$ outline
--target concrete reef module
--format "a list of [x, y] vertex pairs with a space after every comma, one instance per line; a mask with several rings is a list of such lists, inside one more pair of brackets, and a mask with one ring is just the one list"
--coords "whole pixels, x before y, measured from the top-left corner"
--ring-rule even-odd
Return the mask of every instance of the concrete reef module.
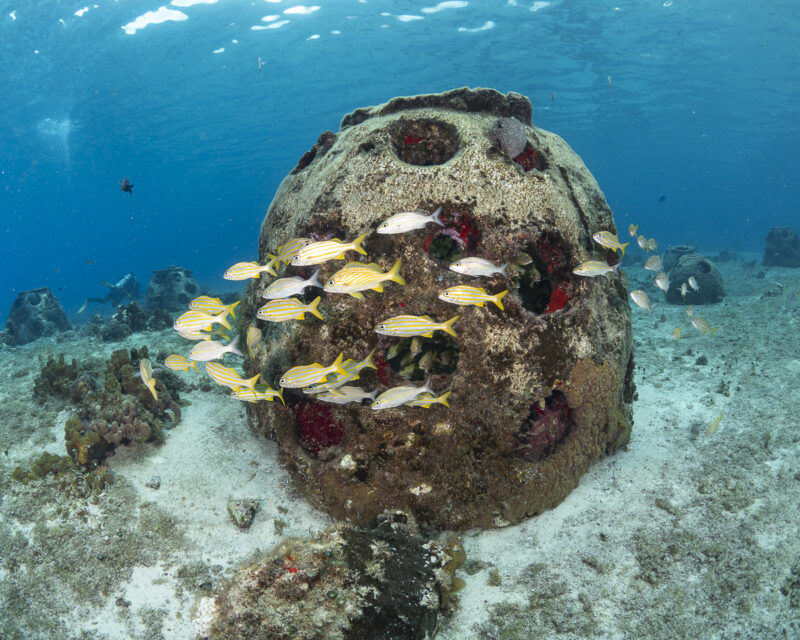
[[[258, 251], [261, 263], [292, 238], [351, 239], [366, 233], [364, 262], [376, 262], [384, 272], [402, 258], [404, 285], [364, 292], [363, 298], [325, 294], [320, 305], [324, 319], [270, 324], [255, 317], [268, 281], [252, 279], [237, 319], [242, 333], [252, 324], [263, 332], [262, 347], [244, 359], [245, 375], [277, 376], [296, 364], [333, 362], [339, 354], [360, 359], [375, 348], [375, 369], [364, 369], [359, 384], [366, 388], [420, 385], [428, 373], [415, 364], [414, 357], [437, 361], [430, 384], [435, 394], [450, 390], [449, 406], [403, 407], [376, 412], [362, 404], [324, 405], [291, 388], [285, 391], [286, 407], [261, 402], [246, 407], [253, 429], [277, 441], [283, 461], [297, 485], [311, 501], [336, 517], [366, 524], [387, 508], [411, 512], [422, 526], [443, 529], [504, 526], [559, 504], [594, 460], [628, 443], [632, 426], [633, 366], [630, 311], [623, 274], [584, 279], [571, 273], [574, 266], [589, 260], [606, 260], [613, 265], [620, 257], [591, 241], [597, 231], [616, 232], [612, 213], [590, 171], [560, 137], [531, 125], [532, 106], [525, 96], [486, 89], [459, 89], [441, 94], [396, 98], [383, 105], [360, 109], [345, 117], [338, 133], [326, 132], [282, 183], [262, 223]], [[461, 307], [455, 337], [441, 331], [413, 346], [413, 338], [376, 334], [374, 328], [387, 317], [402, 315], [427, 316], [440, 323], [452, 318], [453, 306], [437, 296], [442, 289], [468, 283], [495, 292], [508, 288], [502, 311], [494, 305]], [[402, 211], [436, 211], [441, 221], [397, 236], [373, 233], [381, 222]], [[468, 256], [514, 267], [474, 279], [448, 270], [447, 265]], [[497, 122], [501, 118], [516, 118], [527, 140], [502, 147]], [[321, 265], [320, 281], [324, 282], [343, 263], [336, 261]], [[310, 278], [314, 267], [283, 267], [299, 277]]]

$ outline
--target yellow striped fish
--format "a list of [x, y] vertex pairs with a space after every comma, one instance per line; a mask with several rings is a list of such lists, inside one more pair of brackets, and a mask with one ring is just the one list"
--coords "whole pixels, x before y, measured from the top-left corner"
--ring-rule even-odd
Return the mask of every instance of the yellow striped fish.
[[284, 389], [282, 388], [278, 391], [265, 384], [256, 384], [253, 389], [241, 387], [233, 390], [229, 397], [236, 399], [252, 403], [256, 403], [260, 401], [273, 401], [275, 397], [279, 398], [284, 405], [283, 393]]
[[305, 312], [309, 312], [320, 319], [324, 319], [317, 307], [321, 299], [319, 296], [309, 304], [305, 304], [296, 298], [289, 298], [272, 300], [260, 308], [257, 313], [258, 318], [266, 321], [275, 322], [282, 322], [295, 319], [303, 320]]
[[484, 288], [465, 285], [460, 285], [451, 287], [440, 292], [438, 298], [443, 301], [463, 306], [474, 305], [481, 307], [488, 301], [493, 302], [500, 310], [504, 309], [501, 300], [508, 292], [508, 290], [503, 291], [495, 295], [488, 294]]
[[329, 367], [324, 367], [317, 363], [293, 367], [283, 374], [279, 382], [281, 387], [290, 388], [303, 388], [323, 380], [327, 375], [332, 373], [343, 374], [347, 373], [342, 367], [343, 353], [340, 353], [334, 362]]
[[416, 406], [428, 409], [433, 404], [442, 404], [447, 407], [450, 407], [448, 399], [452, 392], [453, 391], [448, 391], [440, 396], [436, 397], [429, 393], [422, 393], [416, 398], [405, 403], [405, 406]]
[[224, 311], [231, 314], [235, 321], [235, 314], [234, 310], [240, 301], [227, 305], [223, 304], [219, 298], [212, 298], [209, 296], [204, 295], [196, 298], [190, 303], [189, 308], [192, 310], [202, 311], [210, 315], [217, 315]]
[[155, 387], [156, 381], [152, 376], [152, 365], [150, 360], [146, 358], [142, 358], [140, 362], [140, 376], [144, 383], [149, 389], [155, 400], [158, 401], [158, 396]]
[[346, 293], [360, 300], [363, 296], [360, 291], [371, 289], [379, 292], [383, 292], [382, 282], [390, 280], [396, 282], [401, 285], [405, 285], [405, 280], [398, 274], [402, 262], [399, 258], [390, 270], [384, 273], [376, 263], [364, 264], [356, 262], [351, 262], [330, 277], [325, 284], [324, 291], [334, 293]]
[[262, 265], [258, 262], [254, 261], [248, 262], [239, 262], [230, 267], [223, 275], [223, 279], [237, 281], [260, 277], [261, 273], [266, 271], [270, 275], [277, 276], [277, 272], [273, 268], [276, 263], [276, 257], [268, 254], [270, 260], [266, 265]]
[[704, 318], [700, 316], [696, 316], [691, 319], [691, 324], [705, 335], [709, 335], [709, 337], [713, 337], [714, 333], [720, 328], [718, 327], [711, 327], [708, 321]]
[[422, 316], [402, 315], [393, 317], [383, 321], [375, 327], [375, 331], [380, 334], [396, 337], [410, 337], [420, 335], [424, 337], [433, 337], [434, 330], [441, 330], [455, 337], [457, 333], [452, 329], [452, 325], [460, 316], [456, 316], [445, 322], [439, 323], [434, 321], [428, 316]]
[[290, 264], [296, 266], [303, 266], [321, 264], [333, 259], [344, 259], [346, 250], [354, 250], [366, 256], [366, 252], [361, 245], [368, 233], [364, 233], [349, 244], [335, 238], [331, 240], [323, 241], [313, 242], [301, 248], [290, 261]]
[[362, 369], [367, 368], [377, 369], [372, 358], [375, 350], [374, 348], [363, 361], [360, 362], [350, 359], [345, 360], [341, 366], [348, 373], [344, 374], [339, 374], [327, 381], [312, 385], [304, 389], [304, 393], [309, 394], [315, 394], [339, 388], [346, 383], [352, 381], [359, 379], [359, 374]]
[[278, 248], [278, 253], [276, 257], [278, 261], [288, 264], [294, 257], [298, 253], [300, 249], [312, 243], [312, 240], [307, 238], [293, 238], [286, 243]]
[[205, 369], [208, 374], [218, 385], [227, 387], [233, 390], [244, 387], [252, 390], [261, 374], [259, 374], [249, 379], [243, 379], [234, 369], [227, 367], [216, 361], [210, 361], [205, 363]]
[[259, 345], [263, 337], [261, 330], [252, 325], [247, 328], [246, 341], [249, 353], [251, 358], [255, 358], [254, 352], [255, 348]]
[[231, 330], [231, 326], [226, 317], [228, 312], [222, 312], [217, 315], [213, 315], [207, 314], [201, 311], [191, 310], [184, 313], [175, 320], [173, 328], [180, 333], [190, 333], [205, 330], [210, 330], [215, 323], [221, 324], [227, 329]]
[[164, 363], [167, 367], [175, 371], [186, 371], [192, 367], [196, 371], [198, 371], [197, 366], [197, 362], [190, 360], [183, 356], [178, 354], [171, 354], [165, 359]]
[[600, 231], [592, 235], [592, 238], [599, 244], [604, 247], [613, 249], [615, 252], [619, 249], [624, 257], [625, 249], [630, 243], [620, 243], [617, 235], [607, 231]]

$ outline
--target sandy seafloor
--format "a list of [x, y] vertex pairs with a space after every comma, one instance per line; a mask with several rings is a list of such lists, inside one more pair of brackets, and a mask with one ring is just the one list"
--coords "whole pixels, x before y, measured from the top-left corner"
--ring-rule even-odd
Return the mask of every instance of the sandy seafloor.
[[[596, 462], [561, 506], [523, 523], [500, 530], [466, 532], [463, 538], [469, 561], [457, 574], [466, 581], [455, 614], [440, 621], [440, 640], [550, 638], [800, 638], [800, 430], [797, 423], [800, 380], [800, 269], [766, 268], [751, 261], [720, 262], [728, 295], [723, 302], [698, 311], [720, 330], [710, 339], [691, 327], [683, 308], [661, 302], [651, 314], [633, 307], [637, 390], [632, 441], [624, 450]], [[68, 359], [107, 358], [113, 350], [147, 345], [152, 353], [186, 347], [171, 331], [135, 334], [124, 342], [106, 344], [79, 329], [21, 347], [0, 349], [0, 639], [192, 639], [191, 613], [196, 597], [256, 551], [270, 549], [283, 537], [312, 535], [332, 522], [303, 501], [277, 462], [275, 445], [250, 432], [242, 406], [221, 392], [192, 391], [181, 395], [190, 402], [179, 425], [166, 433], [166, 444], [122, 448], [107, 462], [115, 480], [98, 499], [68, 500], [46, 481], [23, 486], [10, 479], [10, 470], [44, 450], [63, 454], [63, 425], [67, 412], [36, 404], [31, 394], [41, 355], [65, 353]], [[263, 502], [249, 531], [238, 531], [229, 521], [225, 503], [232, 498], [258, 498]], [[634, 286], [652, 276], [638, 268], [628, 268]], [[153, 475], [161, 477], [158, 491], [144, 486]], [[671, 330], [682, 325], [685, 337], [673, 340]], [[719, 428], [709, 436], [708, 427], [721, 414]]]

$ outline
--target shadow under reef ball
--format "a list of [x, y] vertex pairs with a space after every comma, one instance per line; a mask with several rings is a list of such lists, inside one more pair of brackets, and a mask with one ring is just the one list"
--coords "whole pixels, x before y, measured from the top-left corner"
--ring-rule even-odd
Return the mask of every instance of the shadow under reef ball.
[[[422, 526], [440, 530], [504, 526], [558, 505], [570, 492], [594, 460], [628, 443], [632, 427], [633, 365], [630, 313], [624, 274], [585, 279], [571, 273], [576, 264], [608, 257], [591, 239], [600, 230], [616, 232], [612, 214], [593, 176], [562, 138], [533, 126], [531, 102], [521, 94], [463, 88], [439, 94], [395, 98], [384, 105], [360, 109], [345, 117], [338, 133], [326, 132], [281, 185], [260, 228], [259, 252], [262, 262], [292, 238], [352, 240], [366, 232], [365, 257], [355, 253], [320, 265], [323, 283], [349, 261], [375, 262], [384, 273], [400, 258], [405, 285], [385, 281], [383, 292], [365, 290], [363, 299], [313, 289], [305, 297], [323, 296], [319, 308], [326, 320], [314, 318], [275, 324], [255, 319], [268, 279], [252, 280], [239, 319], [241, 332], [253, 323], [265, 333], [261, 346], [244, 362], [247, 378], [261, 372], [263, 381], [274, 385], [289, 367], [317, 362], [327, 366], [340, 354], [360, 362], [374, 349], [375, 369], [363, 368], [356, 384], [369, 391], [421, 383], [428, 374], [435, 396], [450, 391], [449, 404], [374, 410], [367, 404], [328, 405], [297, 389], [285, 389], [286, 406], [263, 402], [246, 407], [252, 429], [278, 442], [280, 458], [307, 499], [335, 517], [365, 524], [388, 508], [411, 511]], [[419, 342], [375, 333], [377, 324], [397, 315], [429, 316], [439, 323], [460, 315], [453, 325], [456, 337], [438, 331]], [[432, 222], [420, 229], [392, 236], [374, 233], [379, 223], [402, 211], [433, 212], [440, 207], [443, 227]], [[461, 284], [483, 287], [491, 296], [509, 290], [501, 305], [459, 306], [438, 299], [440, 290]], [[452, 259], [478, 256], [506, 266], [506, 272], [473, 279], [447, 269]], [[523, 126], [504, 120], [527, 138], [508, 148], [525, 150], [513, 158], [496, 143], [497, 121], [515, 117]], [[315, 267], [282, 266], [279, 275], [309, 276]]]

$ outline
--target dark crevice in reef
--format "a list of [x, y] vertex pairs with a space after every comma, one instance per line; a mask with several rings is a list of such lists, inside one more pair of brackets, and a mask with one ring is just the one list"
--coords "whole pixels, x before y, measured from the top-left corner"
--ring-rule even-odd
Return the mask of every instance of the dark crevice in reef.
[[564, 307], [570, 299], [567, 290], [569, 279], [571, 260], [562, 240], [558, 234], [550, 233], [542, 233], [536, 240], [526, 246], [525, 251], [531, 259], [530, 264], [518, 266], [519, 280], [519, 292], [524, 308], [536, 314], [551, 313]]
[[387, 364], [396, 373], [407, 380], [416, 381], [424, 380], [428, 375], [442, 375], [451, 374], [456, 370], [459, 358], [459, 351], [457, 343], [454, 339], [446, 335], [442, 336], [436, 335], [432, 338], [417, 337], [402, 339], [394, 343], [385, 356]]
[[441, 165], [451, 159], [458, 151], [461, 145], [460, 137], [456, 128], [447, 122], [430, 118], [423, 119], [402, 119], [392, 124], [389, 129], [389, 133], [393, 150], [397, 158], [408, 164], [419, 166]]
[[530, 414], [517, 434], [517, 443], [516, 452], [518, 456], [530, 461], [540, 460], [552, 454], [556, 449], [558, 445], [568, 434], [574, 423], [571, 416], [571, 410], [563, 393], [556, 391], [546, 398], [535, 401], [531, 406]]

